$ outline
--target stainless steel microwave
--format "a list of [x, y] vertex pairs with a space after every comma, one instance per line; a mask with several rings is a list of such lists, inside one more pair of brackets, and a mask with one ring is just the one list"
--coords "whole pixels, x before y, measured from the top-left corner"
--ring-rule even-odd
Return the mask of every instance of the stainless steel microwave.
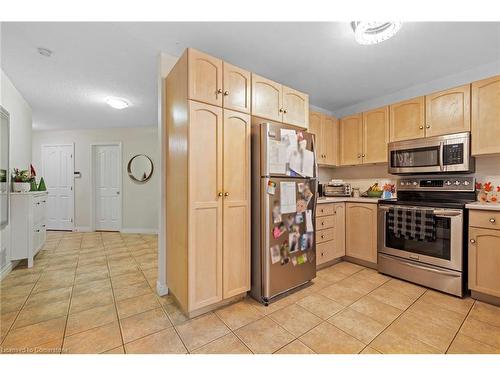
[[388, 148], [388, 157], [389, 163], [388, 172], [392, 174], [444, 173], [473, 173], [475, 168], [474, 158], [471, 157], [470, 144], [470, 132], [464, 132], [455, 134], [410, 140], [393, 142], [389, 143]]

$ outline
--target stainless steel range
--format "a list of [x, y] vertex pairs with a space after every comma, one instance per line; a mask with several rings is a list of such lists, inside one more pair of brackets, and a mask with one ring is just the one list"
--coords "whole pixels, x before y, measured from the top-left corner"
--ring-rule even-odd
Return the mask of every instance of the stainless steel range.
[[443, 177], [408, 177], [398, 181], [398, 200], [387, 201], [379, 205], [378, 236], [378, 268], [380, 272], [459, 296], [463, 296], [466, 282], [466, 259], [465, 254], [467, 235], [467, 211], [464, 204], [475, 201], [475, 181], [473, 177], [453, 176]]

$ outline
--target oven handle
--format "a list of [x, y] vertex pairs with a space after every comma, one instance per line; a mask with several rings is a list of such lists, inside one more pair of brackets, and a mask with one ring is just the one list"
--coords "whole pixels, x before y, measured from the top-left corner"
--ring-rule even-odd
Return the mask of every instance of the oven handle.
[[[463, 211], [459, 210], [450, 210], [434, 209], [433, 214], [438, 217], [448, 218], [450, 217], [461, 216]], [[379, 205], [379, 209], [382, 211], [387, 212], [389, 211], [389, 206], [383, 206]], [[411, 206], [392, 206], [395, 207], [402, 207], [411, 208]]]
[[[411, 267], [412, 267], [436, 273], [448, 276], [457, 277], [461, 277], [455, 273], [440, 270], [428, 267], [418, 265], [414, 263], [409, 262], [399, 259], [397, 259], [398, 262], [402, 263]], [[391, 260], [395, 260], [394, 258], [379, 253], [379, 256], [386, 259]]]

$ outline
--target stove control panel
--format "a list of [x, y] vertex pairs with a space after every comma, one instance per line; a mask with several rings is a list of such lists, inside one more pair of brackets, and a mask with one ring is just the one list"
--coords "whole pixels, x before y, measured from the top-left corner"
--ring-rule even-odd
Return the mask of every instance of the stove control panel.
[[432, 177], [428, 178], [422, 177], [409, 177], [398, 180], [397, 186], [399, 190], [410, 191], [475, 191], [475, 181], [474, 177], [454, 176], [449, 176], [437, 178]]

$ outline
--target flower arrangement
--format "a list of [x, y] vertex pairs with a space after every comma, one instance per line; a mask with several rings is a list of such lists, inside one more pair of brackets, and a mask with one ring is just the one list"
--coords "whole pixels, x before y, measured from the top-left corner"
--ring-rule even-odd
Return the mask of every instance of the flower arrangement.
[[26, 192], [30, 191], [32, 187], [32, 183], [35, 181], [35, 177], [31, 174], [29, 170], [21, 170], [18, 168], [14, 168], [11, 176], [12, 180], [12, 186], [14, 192]]
[[476, 187], [477, 200], [481, 202], [485, 202], [498, 203], [500, 199], [500, 186], [494, 187], [491, 182], [484, 182], [486, 183], [477, 182], [475, 187]]
[[395, 190], [395, 186], [394, 184], [386, 183], [383, 187], [383, 195], [384, 199], [391, 199], [393, 195], [396, 191]]

